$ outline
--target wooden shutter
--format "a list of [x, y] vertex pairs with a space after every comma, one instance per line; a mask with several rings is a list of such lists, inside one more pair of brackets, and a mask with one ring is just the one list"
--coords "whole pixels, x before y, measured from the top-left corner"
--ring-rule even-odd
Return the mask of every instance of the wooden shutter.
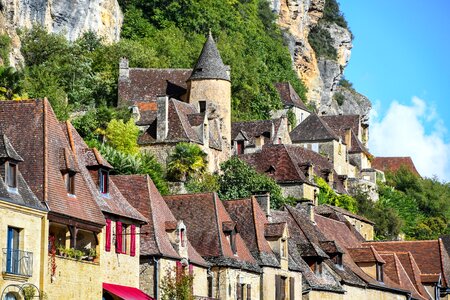
[[247, 286], [247, 300], [251, 300], [251, 286], [249, 283]]
[[275, 275], [275, 298], [276, 300], [280, 300], [281, 298], [281, 276], [279, 275]]
[[111, 248], [111, 221], [110, 219], [106, 219], [106, 234], [105, 247], [105, 251], [109, 252]]
[[122, 223], [120, 222], [116, 222], [116, 253], [122, 253]]
[[134, 257], [136, 253], [136, 227], [135, 225], [131, 225], [131, 231], [130, 248], [130, 256]]
[[180, 261], [177, 261], [176, 264], [176, 281], [179, 282], [181, 280], [183, 271], [183, 267]]
[[291, 276], [289, 284], [290, 283], [289, 289], [290, 297], [289, 299], [291, 300], [295, 300], [295, 279], [296, 278], [292, 277]]
[[241, 296], [242, 294], [242, 287], [240, 283], [239, 284], [239, 280], [236, 285], [236, 299], [239, 300], [243, 300]]

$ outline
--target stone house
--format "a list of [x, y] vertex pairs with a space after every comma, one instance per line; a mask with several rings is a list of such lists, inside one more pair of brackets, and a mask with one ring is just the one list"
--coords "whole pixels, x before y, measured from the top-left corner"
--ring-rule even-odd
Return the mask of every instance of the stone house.
[[322, 178], [337, 192], [341, 194], [346, 194], [346, 176], [340, 176], [334, 171], [332, 163], [328, 159], [313, 151], [305, 148], [293, 145], [288, 145], [279, 144], [275, 145], [265, 145], [260, 152], [240, 155], [239, 158], [247, 163], [259, 172], [267, 175], [275, 180], [281, 186], [284, 197], [290, 196], [299, 199], [307, 199], [313, 201], [317, 205], [317, 197], [319, 189], [314, 181], [314, 176], [318, 176]]
[[[341, 221], [321, 215], [315, 215], [315, 221], [319, 229], [326, 238], [333, 238], [338, 245], [345, 250], [343, 260], [349, 262], [348, 266], [362, 279], [367, 283], [366, 291], [360, 297], [366, 299], [403, 299], [407, 297], [414, 299], [442, 299], [434, 296], [436, 291], [440, 291], [442, 297], [448, 297], [445, 280], [441, 280], [448, 271], [448, 257], [442, 256], [439, 250], [440, 241], [426, 241], [404, 242], [366, 242], [349, 222]], [[428, 271], [435, 274], [431, 276], [427, 275]], [[441, 285], [433, 285], [440, 281]], [[435, 281], [431, 284], [430, 279]]]
[[363, 217], [356, 214], [350, 212], [342, 208], [334, 206], [328, 205], [321, 205], [316, 207], [315, 208], [315, 213], [317, 214], [343, 222], [347, 222], [351, 224], [354, 228], [365, 240], [369, 241], [374, 240], [374, 227], [375, 223]]
[[0, 241], [2, 268], [2, 275], [0, 279], [0, 299], [21, 299], [22, 288], [32, 288], [36, 295], [44, 295], [44, 277], [46, 266], [44, 259], [47, 249], [47, 208], [33, 193], [25, 180], [21, 170], [24, 160], [16, 151], [6, 135], [2, 134], [0, 138], [0, 193], [1, 197], [0, 204]]
[[165, 196], [164, 199], [177, 220], [183, 221], [190, 236], [190, 242], [198, 252], [210, 265], [211, 276], [208, 277], [208, 296], [222, 300], [241, 299], [255, 300], [261, 298], [261, 268], [246, 245], [244, 240], [240, 233], [240, 228], [227, 212], [223, 203], [218, 197], [216, 193], [198, 193], [181, 195]]
[[235, 155], [239, 155], [261, 151], [262, 146], [269, 144], [291, 144], [289, 133], [289, 127], [287, 117], [283, 116], [277, 119], [240, 122], [232, 122], [232, 153]]
[[[138, 273], [138, 258], [132, 256], [132, 225], [135, 225], [135, 237], [145, 219], [126, 202], [111, 183], [102, 179], [109, 191], [108, 195], [99, 195], [102, 186], [98, 182], [102, 170], [107, 170], [110, 166], [93, 150], [87, 147], [69, 123], [59, 123], [48, 101], [44, 100], [6, 101], [0, 103], [0, 124], [16, 150], [24, 160], [20, 165], [22, 176], [38, 199], [49, 211], [45, 223], [33, 228], [33, 235], [40, 234], [44, 246], [40, 255], [42, 266], [40, 275], [43, 279], [42, 290], [47, 294], [49, 299], [100, 299], [103, 294], [103, 285], [109, 283], [124, 289], [140, 292], [136, 287], [138, 283], [136, 277]], [[115, 229], [111, 230], [110, 223], [104, 219], [114, 220], [116, 228], [121, 227], [117, 224], [123, 221], [122, 233]], [[114, 255], [108, 254], [107, 245], [117, 247]], [[123, 231], [126, 223], [131, 236], [125, 235], [129, 231]], [[136, 247], [134, 251], [138, 256], [140, 248]], [[104, 206], [99, 205], [102, 196]], [[122, 236], [122, 244], [118, 241]], [[93, 260], [88, 258], [96, 256]]]
[[296, 119], [296, 123], [294, 126], [301, 123], [311, 114], [309, 110], [305, 105], [290, 83], [288, 82], [275, 83], [275, 87], [278, 92], [280, 99], [282, 103], [282, 108], [271, 113], [272, 118], [278, 118], [282, 116], [287, 116], [289, 111], [290, 111], [294, 114]]
[[152, 181], [148, 175], [115, 175], [113, 180], [131, 204], [139, 210], [149, 220], [148, 224], [143, 226], [141, 232], [141, 244], [139, 272], [140, 289], [156, 299], [161, 299], [162, 293], [160, 288], [167, 276], [179, 276], [183, 272], [193, 276], [193, 294], [197, 297], [208, 297], [208, 269], [209, 265], [194, 248], [189, 241], [191, 233], [186, 226], [183, 221], [178, 221], [173, 215]]
[[250, 251], [262, 270], [262, 299], [272, 300], [285, 299], [293, 300], [297, 299], [301, 299], [302, 291], [302, 283], [300, 268], [290, 259], [288, 249], [289, 231], [286, 223], [279, 223], [271, 222], [270, 195], [265, 194], [252, 197], [248, 199], [228, 200], [223, 202], [227, 211], [240, 230], [241, 235]]
[[79, 168], [79, 174], [85, 179], [88, 188], [102, 212], [106, 221], [106, 225], [101, 233], [104, 238], [100, 240], [99, 246], [100, 254], [101, 278], [103, 287], [103, 296], [107, 299], [117, 297], [116, 289], [131, 291], [138, 294], [142, 294], [139, 290], [139, 280], [140, 234], [141, 226], [147, 223], [147, 219], [128, 202], [109, 175], [112, 167], [101, 155], [97, 149], [88, 147], [79, 134], [69, 122], [64, 122], [61, 126], [71, 146]]
[[356, 177], [356, 167], [350, 164], [348, 153], [348, 148], [344, 140], [320, 117], [315, 114], [312, 114], [295, 128], [290, 133], [292, 143], [314, 151], [328, 158], [333, 163], [333, 167], [338, 175], [344, 175], [350, 178]]
[[224, 65], [211, 34], [209, 34], [196, 64], [192, 70], [182, 69], [149, 69], [129, 68], [127, 59], [121, 59], [119, 69], [118, 91], [119, 95], [118, 105], [131, 108], [137, 124], [145, 133], [137, 140], [142, 149], [154, 152], [160, 163], [165, 164], [170, 152], [178, 142], [186, 142], [198, 144], [209, 157], [208, 166], [210, 171], [218, 170], [219, 164], [230, 157], [231, 145], [231, 90], [230, 71], [229, 67]]

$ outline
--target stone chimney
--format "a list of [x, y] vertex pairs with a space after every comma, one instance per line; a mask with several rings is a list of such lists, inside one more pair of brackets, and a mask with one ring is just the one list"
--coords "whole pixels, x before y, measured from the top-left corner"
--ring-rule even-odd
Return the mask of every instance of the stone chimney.
[[266, 192], [256, 192], [255, 191], [254, 196], [262, 210], [264, 211], [269, 222], [272, 221], [271, 215], [270, 200], [270, 193]]
[[125, 57], [121, 57], [119, 63], [119, 77], [122, 78], [129, 78], [129, 62], [127, 58]]
[[310, 221], [314, 224], [316, 224], [315, 221], [314, 209], [315, 205], [313, 201], [305, 201], [299, 200], [296, 206], [296, 208], [301, 208], [305, 209], [309, 217]]
[[351, 146], [351, 129], [349, 128], [345, 130], [345, 143], [347, 147], [347, 151], [350, 150]]
[[156, 131], [158, 141], [162, 141], [166, 139], [167, 138], [168, 130], [168, 103], [169, 99], [168, 96], [163, 95], [165, 96], [158, 96], [157, 99], [157, 133]]
[[203, 137], [203, 144], [206, 150], [209, 146], [209, 122], [207, 116], [205, 115], [203, 123], [202, 133]]

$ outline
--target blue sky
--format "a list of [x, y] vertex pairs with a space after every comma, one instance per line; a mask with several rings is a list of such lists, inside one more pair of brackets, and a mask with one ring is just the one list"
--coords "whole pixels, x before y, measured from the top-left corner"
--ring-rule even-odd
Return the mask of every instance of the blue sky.
[[411, 156], [422, 175], [429, 177], [436, 175], [442, 180], [450, 182], [450, 4], [449, 0], [426, 1], [422, 0], [380, 0], [376, 1], [340, 0], [341, 10], [344, 14], [355, 37], [350, 62], [345, 71], [345, 77], [353, 83], [356, 90], [368, 97], [373, 105], [370, 127], [370, 151], [377, 156]]

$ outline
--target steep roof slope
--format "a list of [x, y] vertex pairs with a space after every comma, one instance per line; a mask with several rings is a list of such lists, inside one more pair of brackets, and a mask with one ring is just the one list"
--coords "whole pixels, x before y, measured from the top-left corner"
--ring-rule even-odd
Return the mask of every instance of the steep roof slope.
[[318, 116], [312, 112], [305, 120], [292, 130], [290, 134], [292, 142], [302, 143], [305, 142], [321, 142], [335, 140], [339, 140], [339, 136]]
[[402, 166], [406, 168], [415, 175], [420, 176], [420, 175], [415, 166], [411, 158], [412, 157], [375, 157], [372, 162], [372, 167], [376, 169], [380, 170], [384, 172], [394, 172], [399, 170]]
[[[119, 189], [133, 206], [148, 219], [148, 223], [142, 227], [141, 232], [146, 233], [141, 236], [141, 246], [140, 251], [141, 255], [160, 256], [178, 259], [181, 259], [171, 242], [166, 231], [173, 223], [177, 224], [177, 220], [173, 215], [151, 179], [148, 175], [116, 175], [112, 177]], [[187, 231], [188, 241], [188, 250], [189, 260], [196, 264], [204, 266], [207, 265], [206, 261], [203, 259], [189, 242], [191, 233]]]
[[290, 83], [291, 82], [280, 82], [275, 84], [275, 88], [276, 88], [279, 94], [281, 100], [284, 105], [288, 106], [292, 106], [305, 110], [305, 111], [309, 111], [308, 109], [303, 102]]
[[236, 267], [257, 272], [261, 271], [238, 231], [235, 236], [236, 244], [236, 255], [234, 254], [230, 244], [226, 238], [225, 231], [237, 230], [235, 224], [227, 212], [222, 202], [215, 193], [199, 193], [197, 194], [173, 195], [164, 197], [165, 201], [176, 218], [183, 221], [186, 225], [187, 229], [190, 233], [190, 240], [192, 244], [202, 257], [212, 264], [217, 265]]
[[23, 101], [0, 101], [0, 125], [3, 133], [7, 135], [16, 150], [24, 160], [20, 167], [23, 177], [39, 200], [47, 202], [50, 210], [49, 215], [57, 214], [61, 217], [73, 218], [101, 228], [105, 223], [103, 215], [94, 198], [89, 191], [87, 184], [83, 176], [75, 176], [76, 197], [68, 195], [61, 171], [61, 155], [64, 151], [74, 162], [74, 154], [68, 141], [56, 117], [47, 100], [27, 100]]

